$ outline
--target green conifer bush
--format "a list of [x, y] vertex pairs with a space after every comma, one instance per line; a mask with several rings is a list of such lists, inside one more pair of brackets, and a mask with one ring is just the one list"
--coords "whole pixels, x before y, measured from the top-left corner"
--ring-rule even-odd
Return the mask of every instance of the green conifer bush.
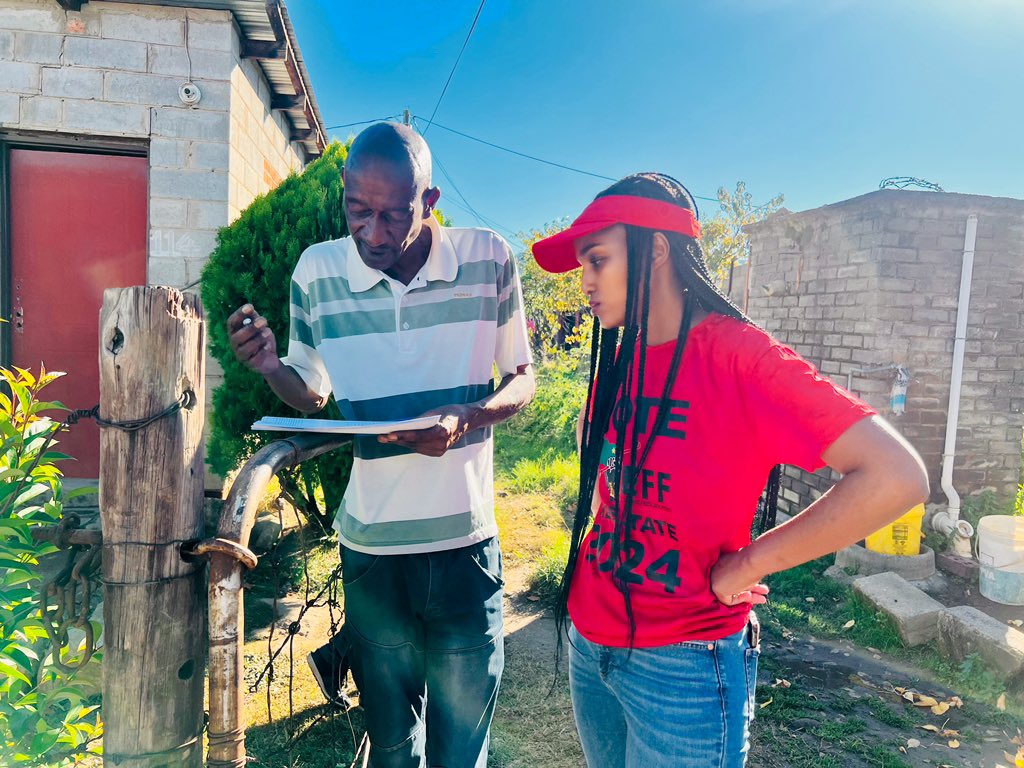
[[[224, 382], [214, 393], [208, 461], [213, 471], [224, 477], [265, 444], [281, 436], [275, 433], [250, 431], [251, 423], [265, 415], [300, 416], [279, 400], [258, 375], [235, 360], [229, 344], [226, 322], [229, 315], [240, 306], [250, 302], [267, 320], [277, 339], [279, 355], [286, 352], [289, 327], [289, 288], [291, 275], [302, 251], [313, 243], [344, 237], [347, 233], [342, 206], [343, 187], [341, 173], [348, 146], [335, 142], [300, 174], [291, 174], [274, 190], [257, 198], [234, 222], [218, 232], [217, 245], [202, 273], [202, 298], [208, 321], [210, 352], [224, 370]], [[352, 451], [341, 449], [302, 465], [301, 472], [282, 477], [283, 486], [305, 512], [325, 525], [336, 510], [348, 481]], [[341, 418], [333, 399], [319, 418]], [[323, 488], [324, 510], [317, 503], [317, 487]]]

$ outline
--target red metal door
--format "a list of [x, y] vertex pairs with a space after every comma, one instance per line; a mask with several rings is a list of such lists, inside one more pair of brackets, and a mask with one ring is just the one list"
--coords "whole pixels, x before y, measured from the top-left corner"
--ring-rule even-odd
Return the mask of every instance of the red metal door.
[[[11, 330], [13, 364], [37, 373], [42, 362], [48, 370], [68, 373], [44, 391], [48, 400], [58, 400], [72, 408], [89, 408], [99, 400], [98, 351], [99, 313], [105, 288], [146, 283], [148, 166], [147, 158], [13, 148], [10, 153], [11, 261]], [[57, 449], [77, 459], [61, 466], [66, 477], [98, 478], [99, 430], [92, 421], [82, 421], [63, 436]]]

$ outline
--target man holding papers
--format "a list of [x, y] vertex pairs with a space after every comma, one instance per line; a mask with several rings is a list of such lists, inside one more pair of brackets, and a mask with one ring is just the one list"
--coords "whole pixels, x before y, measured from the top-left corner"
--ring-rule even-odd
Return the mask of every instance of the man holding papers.
[[[239, 308], [228, 321], [235, 356], [260, 373], [280, 399], [307, 414], [321, 409], [332, 391], [345, 418], [367, 421], [399, 420], [428, 415], [439, 417], [432, 428], [355, 436], [352, 477], [334, 524], [340, 535], [347, 625], [352, 642], [353, 671], [360, 682], [374, 768], [484, 768], [489, 730], [503, 664], [501, 559], [493, 510], [492, 427], [523, 409], [533, 397], [534, 381], [516, 264], [508, 244], [492, 231], [440, 227], [432, 213], [441, 192], [431, 185], [431, 153], [422, 138], [407, 126], [382, 122], [366, 129], [354, 141], [343, 172], [345, 213], [351, 237], [312, 245], [301, 255], [291, 282], [291, 321], [287, 355], [279, 360], [275, 339], [266, 322], [250, 304]], [[493, 386], [495, 365], [501, 382]]]

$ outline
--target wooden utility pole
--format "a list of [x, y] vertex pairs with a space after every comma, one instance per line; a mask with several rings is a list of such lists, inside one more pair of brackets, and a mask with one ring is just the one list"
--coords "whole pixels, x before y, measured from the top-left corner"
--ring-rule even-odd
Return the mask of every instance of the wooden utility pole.
[[167, 287], [131, 287], [106, 289], [100, 320], [100, 416], [111, 423], [137, 420], [160, 414], [190, 390], [194, 394], [191, 404], [132, 432], [108, 425], [101, 430], [100, 503], [103, 540], [104, 614], [103, 717], [105, 722], [104, 765], [125, 768], [202, 767], [203, 697], [206, 653], [205, 594], [202, 565], [182, 560], [181, 543], [203, 537], [205, 324], [199, 298]]

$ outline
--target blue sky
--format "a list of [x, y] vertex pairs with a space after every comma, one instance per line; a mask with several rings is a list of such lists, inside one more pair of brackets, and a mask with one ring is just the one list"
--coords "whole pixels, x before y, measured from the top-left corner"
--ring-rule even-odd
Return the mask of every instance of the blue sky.
[[[744, 179], [756, 202], [783, 192], [787, 209], [804, 210], [872, 191], [887, 176], [916, 176], [939, 184], [949, 191], [1024, 198], [1024, 0], [488, 0], [431, 128], [425, 128], [476, 12], [479, 0], [444, 0], [428, 3], [399, 0], [290, 0], [289, 9], [327, 126], [412, 113], [450, 179], [435, 166], [435, 181], [442, 189], [442, 208], [460, 225], [482, 224], [460, 199], [506, 236], [575, 214], [609, 181], [539, 164], [468, 140], [444, 130], [443, 126], [529, 154], [615, 179], [638, 170], [664, 170], [684, 182], [696, 196], [714, 197], [718, 188]], [[714, 215], [717, 203], [700, 200], [702, 217]], [[341, 140], [361, 129], [357, 126], [329, 132]]]

